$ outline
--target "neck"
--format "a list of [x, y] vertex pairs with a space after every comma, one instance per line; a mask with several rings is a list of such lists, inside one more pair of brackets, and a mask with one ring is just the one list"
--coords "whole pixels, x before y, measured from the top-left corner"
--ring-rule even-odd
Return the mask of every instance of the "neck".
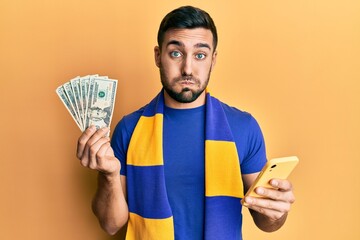
[[177, 101], [170, 97], [166, 91], [164, 89], [164, 95], [165, 105], [168, 107], [176, 109], [186, 109], [195, 108], [204, 105], [206, 100], [206, 91], [203, 91], [199, 97], [194, 101], [190, 103], [182, 103]]

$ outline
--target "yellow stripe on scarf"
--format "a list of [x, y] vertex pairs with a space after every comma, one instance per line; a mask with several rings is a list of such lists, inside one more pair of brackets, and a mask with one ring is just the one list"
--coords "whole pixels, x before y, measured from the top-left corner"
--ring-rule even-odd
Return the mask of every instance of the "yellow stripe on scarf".
[[212, 196], [229, 196], [242, 198], [244, 194], [243, 191], [243, 186], [239, 163], [236, 146], [234, 142], [225, 141], [205, 140], [205, 157], [206, 161], [205, 168], [206, 175], [205, 190], [206, 190], [205, 195], [209, 197]]
[[163, 138], [163, 134], [162, 130], [163, 126], [163, 114], [157, 114], [151, 117], [141, 116], [133, 133], [129, 146], [127, 160], [127, 165], [142, 166], [148, 166], [163, 165], [163, 143], [162, 145]]
[[128, 228], [127, 233], [126, 240], [170, 240], [174, 239], [173, 221], [173, 217], [162, 219], [154, 219], [144, 218], [134, 213], [130, 213], [130, 220], [128, 224]]

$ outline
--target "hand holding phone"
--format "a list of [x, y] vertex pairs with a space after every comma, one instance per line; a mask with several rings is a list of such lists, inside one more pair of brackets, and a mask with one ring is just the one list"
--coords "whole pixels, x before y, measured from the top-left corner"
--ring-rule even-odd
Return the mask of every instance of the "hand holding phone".
[[242, 204], [247, 207], [247, 205], [244, 201], [245, 197], [249, 196], [253, 197], [264, 198], [254, 192], [257, 187], [275, 188], [269, 184], [270, 180], [274, 178], [281, 179], [286, 179], [290, 174], [298, 163], [299, 159], [295, 156], [290, 156], [292, 157], [275, 158], [268, 161], [250, 188], [247, 192], [242, 200]]

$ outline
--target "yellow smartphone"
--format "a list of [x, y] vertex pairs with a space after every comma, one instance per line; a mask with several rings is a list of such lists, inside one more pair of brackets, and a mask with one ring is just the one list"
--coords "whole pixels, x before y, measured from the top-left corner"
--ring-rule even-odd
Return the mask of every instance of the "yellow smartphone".
[[267, 188], [275, 188], [270, 185], [270, 180], [274, 178], [281, 179], [287, 179], [290, 174], [296, 166], [300, 160], [295, 156], [291, 156], [289, 157], [275, 158], [268, 161], [261, 171], [252, 185], [247, 192], [242, 200], [242, 204], [246, 207], [246, 203], [244, 201], [245, 197], [249, 196], [263, 198], [255, 193], [255, 189], [260, 186]]

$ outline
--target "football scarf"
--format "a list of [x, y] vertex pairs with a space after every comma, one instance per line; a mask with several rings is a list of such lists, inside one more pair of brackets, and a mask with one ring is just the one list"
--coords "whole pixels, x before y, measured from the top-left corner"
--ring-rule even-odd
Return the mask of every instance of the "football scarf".
[[[174, 239], [174, 232], [172, 211], [168, 201], [164, 176], [163, 143], [163, 127], [164, 95], [162, 90], [145, 108], [135, 128], [131, 138], [127, 154], [127, 190], [129, 213], [129, 219], [126, 240], [169, 240]], [[208, 240], [229, 239], [239, 239], [241, 235], [241, 205], [240, 201], [243, 196], [243, 186], [238, 155], [232, 133], [220, 101], [206, 92], [205, 139], [205, 216], [204, 239]]]

